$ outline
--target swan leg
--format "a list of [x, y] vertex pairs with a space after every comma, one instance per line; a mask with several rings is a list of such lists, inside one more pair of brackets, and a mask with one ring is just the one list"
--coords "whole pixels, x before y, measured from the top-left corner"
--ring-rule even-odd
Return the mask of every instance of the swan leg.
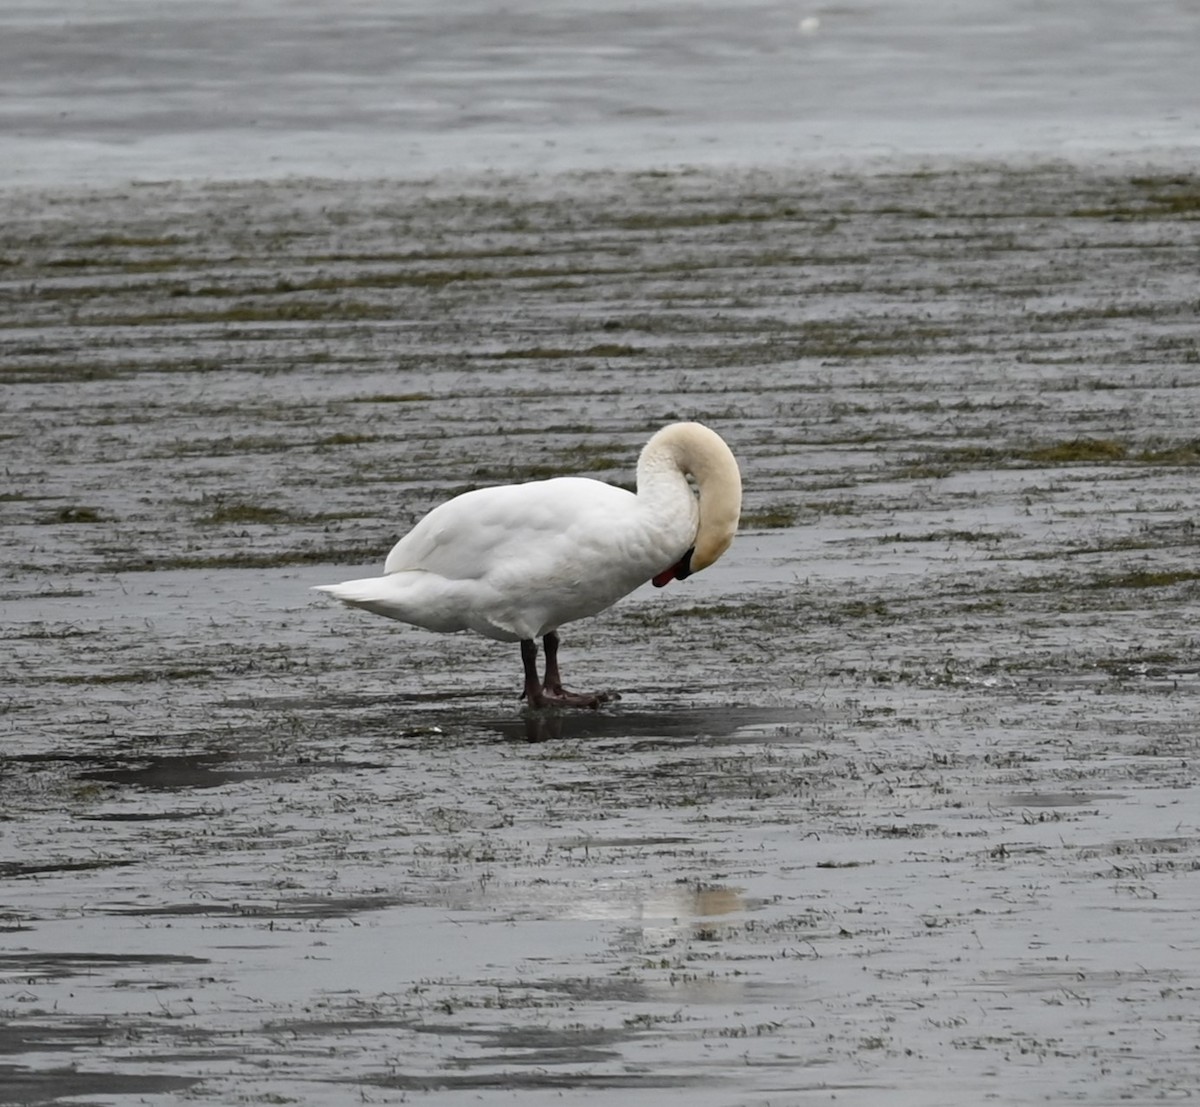
[[528, 700], [530, 706], [537, 707], [542, 706], [542, 685], [537, 672], [537, 649], [536, 642], [532, 639], [525, 639], [520, 642], [521, 653], [524, 671], [524, 687], [521, 698]]
[[543, 687], [557, 694], [564, 693], [558, 663], [558, 649], [560, 640], [556, 632], [552, 631], [543, 636], [543, 644], [545, 651], [545, 673], [543, 681]]
[[551, 706], [595, 708], [610, 698], [607, 693], [583, 694], [569, 692], [563, 688], [557, 660], [559, 641], [557, 634], [552, 631], [543, 637], [546, 655], [545, 679], [539, 681], [537, 670], [537, 646], [533, 639], [521, 640], [521, 650], [525, 679], [525, 685], [522, 695], [534, 709]]
[[555, 701], [567, 706], [596, 707], [610, 698], [608, 693], [585, 694], [569, 692], [562, 685], [558, 662], [558, 651], [560, 640], [556, 632], [552, 631], [543, 636], [546, 659], [543, 686], [544, 693], [548, 693], [555, 697]]

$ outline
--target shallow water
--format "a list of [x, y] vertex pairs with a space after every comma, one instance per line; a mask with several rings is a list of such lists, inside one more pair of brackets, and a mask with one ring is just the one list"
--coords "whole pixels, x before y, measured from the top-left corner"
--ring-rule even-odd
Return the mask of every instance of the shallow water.
[[806, 164], [887, 163], [934, 156], [983, 157], [1154, 155], [1194, 166], [1200, 139], [1200, 77], [1194, 64], [1200, 9], [1174, 0], [974, 0], [969, 4], [924, 0], [827, 4], [628, 2], [616, 0], [508, 0], [501, 6], [482, 0], [337, 0], [217, 0], [201, 5], [124, 0], [40, 0], [37, 5], [0, 5], [0, 184], [97, 184], [121, 181], [306, 176], [414, 178], [465, 172]]
[[[167, 184], [100, 191], [5, 192], [0, 617], [5, 680], [0, 707], [0, 1102], [381, 1102], [798, 1103], [1106, 1102], [1183, 1095], [1197, 1084], [1196, 551], [1196, 177], [1050, 166], [848, 175], [753, 171], [440, 182]], [[522, 715], [516, 650], [469, 637], [432, 636], [319, 601], [308, 586], [370, 572], [408, 522], [457, 489], [566, 471], [624, 482], [649, 431], [681, 416], [717, 426], [743, 461], [747, 493], [742, 536], [713, 569], [564, 630], [564, 671], [575, 686], [619, 688], [624, 698], [597, 714]]]

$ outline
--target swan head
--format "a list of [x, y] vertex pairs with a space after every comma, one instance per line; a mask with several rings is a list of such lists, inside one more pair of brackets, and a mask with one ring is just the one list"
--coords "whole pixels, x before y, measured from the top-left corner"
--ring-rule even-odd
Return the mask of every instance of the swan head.
[[694, 479], [699, 499], [698, 523], [693, 545], [676, 564], [655, 578], [654, 583], [660, 587], [671, 579], [682, 579], [711, 565], [723, 555], [734, 539], [740, 516], [742, 486], [738, 464], [727, 444], [717, 433], [700, 423], [683, 422], [669, 425], [653, 436], [643, 451], [643, 458], [666, 459], [678, 470]]

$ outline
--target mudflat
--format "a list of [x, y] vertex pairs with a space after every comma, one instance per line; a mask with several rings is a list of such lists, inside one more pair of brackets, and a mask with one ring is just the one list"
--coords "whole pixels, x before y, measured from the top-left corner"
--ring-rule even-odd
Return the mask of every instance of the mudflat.
[[[566, 1102], [718, 1105], [1142, 1101], [1183, 1096], [1200, 1084], [1196, 641], [1200, 356], [1195, 318], [1200, 180], [1192, 173], [1045, 163], [866, 172], [728, 170], [345, 182], [174, 183], [0, 193], [0, 543], [0, 1103]], [[516, 649], [466, 636], [439, 637], [322, 602], [308, 587], [377, 571], [393, 540], [435, 503], [470, 487], [574, 473], [627, 484], [647, 435], [680, 417], [710, 423], [741, 459], [747, 494], [741, 536], [717, 567], [562, 631], [567, 682], [624, 696], [597, 713], [523, 712]]]

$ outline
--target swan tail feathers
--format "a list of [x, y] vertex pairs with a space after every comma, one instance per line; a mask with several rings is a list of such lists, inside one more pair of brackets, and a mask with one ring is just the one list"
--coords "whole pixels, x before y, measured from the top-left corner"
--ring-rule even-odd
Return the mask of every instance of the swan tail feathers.
[[419, 571], [406, 571], [348, 581], [336, 584], [316, 586], [314, 590], [329, 595], [345, 604], [426, 629], [445, 632], [466, 629], [452, 585], [439, 576]]
[[406, 602], [407, 589], [398, 586], [394, 576], [387, 576], [358, 579], [335, 584], [317, 586], [313, 590], [329, 595], [347, 605], [364, 609], [380, 615], [405, 621], [410, 621], [411, 602]]

